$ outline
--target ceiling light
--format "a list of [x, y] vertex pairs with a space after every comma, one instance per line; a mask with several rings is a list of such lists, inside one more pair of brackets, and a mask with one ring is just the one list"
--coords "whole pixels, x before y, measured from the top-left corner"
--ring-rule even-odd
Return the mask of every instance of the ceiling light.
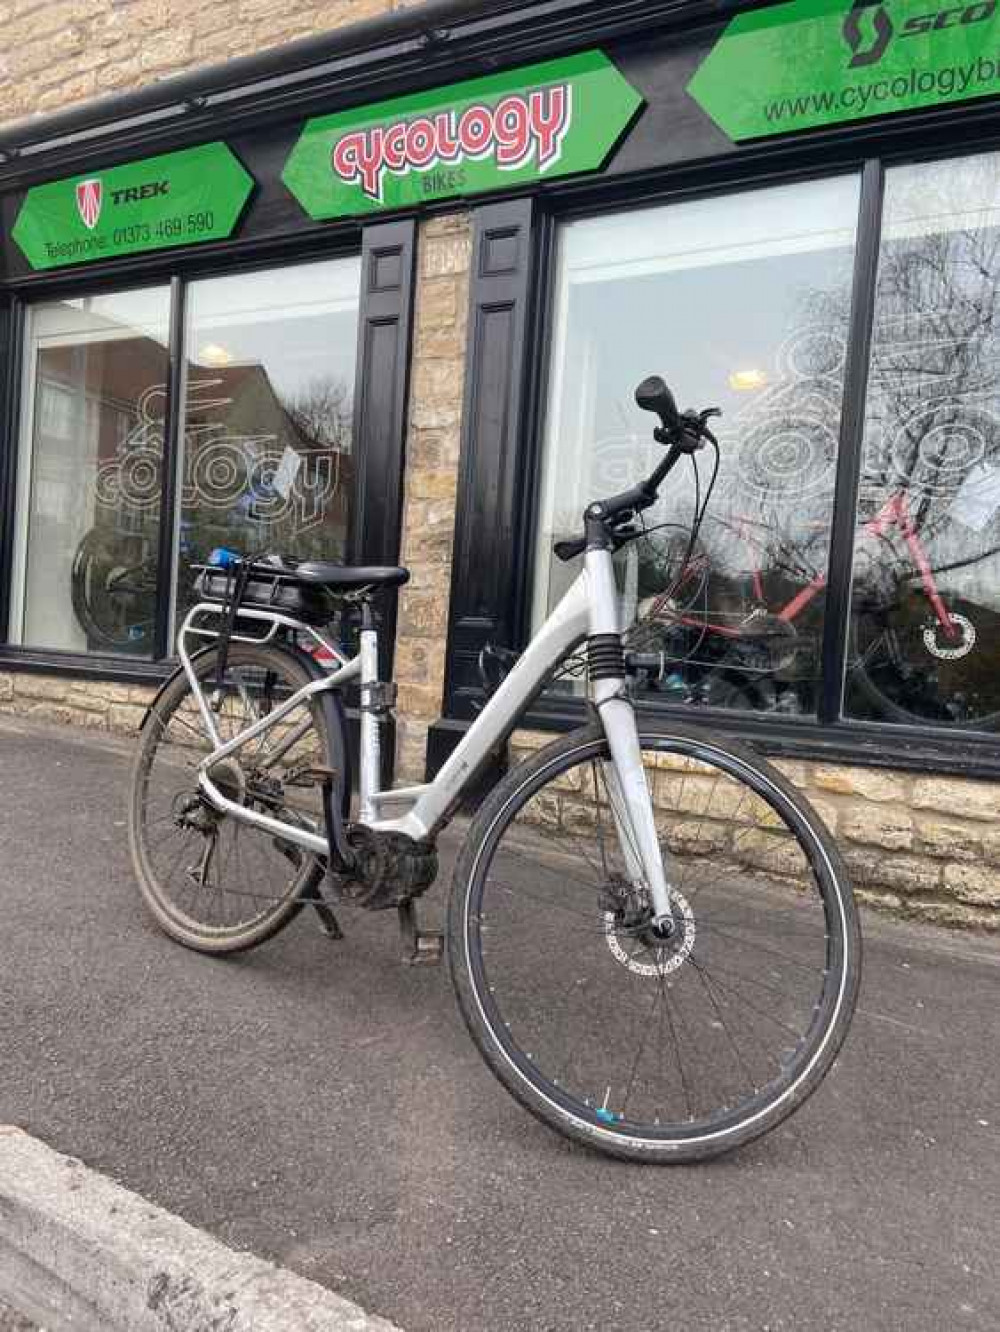
[[199, 351], [199, 361], [202, 365], [214, 367], [226, 366], [232, 363], [233, 355], [228, 349], [218, 344], [213, 343], [204, 345]]
[[731, 389], [738, 392], [747, 391], [753, 391], [763, 388], [768, 383], [768, 377], [765, 371], [758, 369], [747, 369], [731, 372], [728, 382]]

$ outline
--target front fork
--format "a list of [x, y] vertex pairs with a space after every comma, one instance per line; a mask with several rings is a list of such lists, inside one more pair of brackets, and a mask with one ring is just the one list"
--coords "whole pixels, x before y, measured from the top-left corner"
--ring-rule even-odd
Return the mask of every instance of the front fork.
[[[611, 752], [611, 762], [604, 765], [610, 805], [628, 875], [635, 885], [647, 889], [653, 912], [653, 925], [667, 933], [673, 932], [674, 918], [669, 879], [657, 831], [648, 777], [643, 763], [634, 705], [627, 696], [623, 659], [620, 654], [621, 630], [611, 554], [608, 549], [589, 549], [585, 555], [591, 601], [591, 691]], [[618, 670], [606, 656], [599, 671], [595, 671], [595, 641], [618, 643]]]
[[[656, 826], [648, 775], [643, 764], [634, 708], [630, 700], [619, 696], [596, 702], [612, 757], [605, 765], [609, 802], [628, 876], [636, 885], [648, 888], [653, 914], [653, 925], [671, 933], [674, 920], [668, 869], [665, 863]], [[612, 683], [602, 681], [595, 689], [596, 694], [602, 685]]]

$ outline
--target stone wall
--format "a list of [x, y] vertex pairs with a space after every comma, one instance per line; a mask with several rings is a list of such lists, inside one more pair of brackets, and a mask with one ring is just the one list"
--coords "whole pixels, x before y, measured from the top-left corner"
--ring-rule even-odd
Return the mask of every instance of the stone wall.
[[0, 713], [89, 729], [135, 734], [156, 691], [154, 687], [27, 673], [3, 672], [0, 676]]
[[126, 91], [192, 68], [254, 53], [303, 37], [341, 27], [396, 9], [412, 7], [422, 0], [210, 0], [41, 0], [0, 0], [0, 124], [38, 113], [52, 112], [105, 94]]
[[[1000, 788], [995, 783], [937, 777], [823, 763], [781, 760], [776, 764], [807, 797], [838, 841], [860, 900], [897, 914], [934, 923], [1000, 930]], [[700, 794], [696, 775], [680, 804], [664, 802], [663, 809], [689, 825], [701, 819], [696, 836], [709, 840], [718, 834], [719, 846], [706, 848], [720, 854], [724, 848], [726, 818], [732, 811], [709, 792]], [[511, 759], [516, 762], [553, 737], [524, 731], [515, 737]], [[762, 841], [755, 851], [776, 856], [773, 872], [788, 871], [781, 846], [768, 847], [767, 818], [759, 820]], [[758, 853], [752, 862], [759, 868], [768, 868]], [[699, 807], [702, 799], [714, 801], [715, 808]], [[741, 825], [755, 822], [741, 817]]]
[[409, 425], [407, 437], [401, 562], [411, 570], [411, 581], [400, 596], [395, 673], [399, 688], [397, 732], [397, 773], [402, 780], [423, 781], [427, 729], [441, 714], [463, 402], [472, 235], [467, 213], [425, 221], [420, 232]]
[[[859, 897], [868, 904], [925, 922], [1000, 931], [1000, 788], [994, 783], [793, 760], [779, 760], [776, 765], [802, 790], [838, 840]], [[150, 687], [33, 674], [0, 672], [0, 714], [134, 735], [155, 691]], [[412, 705], [416, 711], [400, 723], [402, 776], [409, 780], [422, 778], [425, 726], [439, 715], [444, 639], [411, 609], [398, 654], [420, 680], [401, 686], [401, 709]], [[523, 732], [516, 735], [510, 758], [515, 762], [554, 737], [542, 733]], [[412, 516], [425, 501], [414, 496], [408, 503], [408, 516]], [[423, 599], [427, 590], [418, 588], [415, 595]]]

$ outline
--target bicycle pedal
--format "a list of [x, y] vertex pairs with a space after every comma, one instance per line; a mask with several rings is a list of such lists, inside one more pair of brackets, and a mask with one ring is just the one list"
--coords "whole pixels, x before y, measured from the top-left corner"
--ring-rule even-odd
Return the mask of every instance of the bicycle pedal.
[[436, 932], [419, 932], [416, 936], [411, 949], [404, 953], [403, 961], [406, 966], [439, 966], [443, 960], [444, 942], [444, 934]]
[[422, 931], [418, 929], [416, 908], [412, 899], [398, 905], [398, 914], [403, 948], [402, 959], [405, 966], [435, 966], [441, 964], [444, 948], [444, 936], [441, 932]]

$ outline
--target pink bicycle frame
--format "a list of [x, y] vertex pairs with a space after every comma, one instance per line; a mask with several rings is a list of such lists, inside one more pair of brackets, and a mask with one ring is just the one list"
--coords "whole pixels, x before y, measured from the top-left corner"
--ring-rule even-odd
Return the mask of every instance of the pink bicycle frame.
[[[876, 516], [864, 524], [865, 535], [884, 537], [893, 526], [900, 531], [920, 576], [924, 591], [942, 630], [950, 640], [960, 636], [961, 630], [952, 618], [939, 592], [930, 563], [910, 513], [906, 491], [899, 491], [886, 502]], [[782, 608], [776, 612], [777, 618], [792, 624], [827, 585], [828, 577], [820, 573], [808, 583]], [[732, 638], [741, 638], [745, 632], [742, 626], [730, 626], [682, 614], [676, 621], [682, 625]], [[757, 560], [757, 549], [742, 520], [739, 532], [755, 560], [751, 572], [754, 595], [758, 602], [764, 603], [763, 573]]]

